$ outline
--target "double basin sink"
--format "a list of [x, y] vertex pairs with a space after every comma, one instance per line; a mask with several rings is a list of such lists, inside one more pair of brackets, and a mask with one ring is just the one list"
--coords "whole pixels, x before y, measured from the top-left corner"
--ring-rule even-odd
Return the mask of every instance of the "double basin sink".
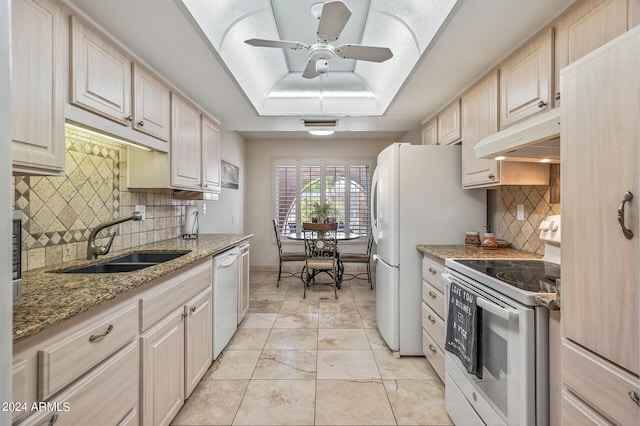
[[90, 274], [99, 273], [107, 273], [130, 272], [149, 267], [172, 260], [189, 253], [189, 251], [147, 252], [133, 252], [104, 262], [61, 271], [57, 272], [64, 273]]

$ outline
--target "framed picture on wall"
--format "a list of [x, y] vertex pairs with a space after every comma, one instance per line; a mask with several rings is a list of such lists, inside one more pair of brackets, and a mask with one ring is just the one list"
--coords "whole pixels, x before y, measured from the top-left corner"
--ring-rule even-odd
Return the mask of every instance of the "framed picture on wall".
[[226, 162], [225, 160], [221, 160], [221, 186], [226, 188], [239, 189], [239, 167], [230, 163]]

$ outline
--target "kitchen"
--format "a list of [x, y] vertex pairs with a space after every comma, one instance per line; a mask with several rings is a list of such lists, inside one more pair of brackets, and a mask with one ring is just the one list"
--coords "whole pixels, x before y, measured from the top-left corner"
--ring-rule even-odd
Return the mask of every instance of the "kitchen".
[[[344, 135], [344, 139], [330, 139], [319, 145], [316, 139], [301, 140], [300, 134], [293, 138], [283, 139], [281, 135], [275, 135], [266, 141], [257, 139], [257, 129], [249, 129], [242, 134], [232, 131], [222, 130], [222, 158], [240, 166], [242, 186], [236, 191], [225, 191], [218, 201], [196, 201], [205, 223], [206, 214], [229, 221], [225, 223], [215, 223], [209, 232], [251, 232], [255, 235], [251, 242], [255, 248], [252, 252], [252, 267], [257, 270], [276, 263], [270, 226], [263, 213], [271, 210], [271, 200], [264, 184], [267, 176], [271, 176], [271, 157], [289, 157], [294, 153], [311, 157], [326, 156], [326, 150], [338, 151], [343, 156], [360, 156], [373, 158], [386, 146], [398, 140], [409, 141], [419, 145], [431, 121], [429, 117], [437, 115], [457, 93], [461, 93], [503, 57], [522, 43], [511, 43], [474, 75], [469, 77], [438, 103], [420, 113], [420, 120], [426, 119], [423, 123], [407, 128], [408, 132], [398, 132], [404, 127], [386, 124], [382, 118], [379, 130], [394, 129], [396, 133], [369, 142], [361, 140], [353, 140]], [[514, 184], [497, 191], [488, 191], [489, 221], [497, 231], [498, 236], [515, 243], [517, 248], [540, 253], [541, 244], [537, 238], [539, 221], [549, 213], [560, 214], [558, 203], [548, 203], [546, 193], [527, 185]], [[137, 223], [132, 223], [127, 236], [116, 237], [114, 249], [132, 247], [159, 238], [153, 234], [174, 236], [179, 226], [180, 212], [176, 215], [168, 205], [183, 207], [191, 202], [176, 202], [159, 191], [129, 191], [125, 189], [120, 197], [124, 205], [132, 209], [139, 204], [151, 206], [158, 229], [141, 229]], [[24, 261], [28, 269], [36, 268], [73, 258], [74, 253], [51, 246], [39, 247], [30, 242], [32, 248]], [[525, 204], [525, 213], [537, 211], [539, 207], [544, 211], [535, 219], [531, 218], [522, 224], [510, 218], [517, 217], [517, 204]], [[629, 13], [630, 27], [637, 23], [637, 2], [629, 2]], [[235, 88], [215, 87], [222, 98], [243, 98], [236, 93], [229, 95], [228, 91]], [[550, 14], [547, 19], [529, 30], [529, 35], [534, 34], [562, 10], [557, 10], [555, 14]], [[234, 122], [218, 115], [224, 130], [227, 122]], [[75, 246], [77, 258], [82, 244], [78, 241]], [[166, 75], [169, 79], [180, 81], [180, 76]], [[608, 6], [613, 8], [621, 2], [607, 2]], [[22, 186], [17, 180], [15, 189], [18, 193]], [[49, 200], [45, 195], [40, 202], [47, 204]], [[43, 224], [50, 225], [51, 221], [43, 217]], [[555, 37], [561, 40], [562, 34], [559, 30]], [[300, 154], [300, 144], [304, 144], [304, 153]], [[5, 354], [4, 360], [10, 360], [11, 354]], [[40, 192], [33, 189], [33, 194], [40, 196]], [[585, 8], [591, 7], [591, 3], [585, 2]], [[125, 163], [124, 157], [120, 157], [119, 162]], [[348, 121], [344, 119], [339, 125], [343, 125]], [[121, 163], [120, 170], [127, 170]], [[505, 169], [512, 167], [504, 163]], [[3, 308], [2, 313], [11, 311]], [[208, 210], [204, 212], [205, 203]], [[519, 224], [523, 231], [517, 229]], [[10, 324], [8, 320], [1, 323]]]

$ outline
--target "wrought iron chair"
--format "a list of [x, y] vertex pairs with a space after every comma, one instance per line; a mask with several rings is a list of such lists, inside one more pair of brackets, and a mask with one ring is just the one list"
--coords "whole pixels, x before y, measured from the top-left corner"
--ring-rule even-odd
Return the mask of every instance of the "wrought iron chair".
[[337, 252], [337, 242], [336, 235], [338, 223], [328, 224], [304, 223], [303, 228], [306, 260], [303, 272], [304, 280], [304, 289], [303, 298], [306, 299], [306, 294], [307, 288], [314, 284], [316, 275], [322, 272], [327, 273], [332, 278], [332, 283], [317, 283], [333, 286], [335, 298], [337, 299], [338, 277], [339, 262]]
[[347, 280], [351, 280], [357, 278], [364, 278], [364, 274], [366, 274], [366, 277], [370, 285], [370, 288], [373, 289], [371, 274], [371, 254], [373, 243], [373, 236], [371, 232], [369, 234], [366, 253], [340, 253], [340, 261], [343, 263], [347, 263], [366, 264], [366, 273], [364, 272], [356, 274], [343, 273], [343, 281]]
[[299, 277], [298, 273], [294, 273], [285, 271], [287, 275], [283, 275], [282, 268], [284, 262], [305, 262], [306, 258], [304, 253], [290, 252], [282, 252], [282, 245], [280, 237], [280, 233], [278, 229], [278, 224], [276, 219], [273, 219], [273, 223], [276, 241], [277, 242], [279, 258], [279, 268], [277, 286], [278, 288], [282, 276], [283, 277]]

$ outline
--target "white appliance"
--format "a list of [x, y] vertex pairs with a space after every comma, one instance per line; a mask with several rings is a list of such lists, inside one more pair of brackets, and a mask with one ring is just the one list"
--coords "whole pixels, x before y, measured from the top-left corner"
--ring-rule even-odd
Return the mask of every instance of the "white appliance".
[[226, 346], [237, 329], [238, 285], [238, 276], [239, 272], [238, 265], [240, 250], [236, 247], [213, 257], [213, 271], [212, 286], [213, 308], [213, 359], [215, 360]]
[[376, 264], [376, 317], [378, 329], [395, 356], [404, 355], [422, 356], [421, 311], [421, 255], [416, 249], [417, 244], [462, 244], [467, 230], [479, 230], [486, 222], [486, 190], [463, 190], [461, 180], [461, 146], [451, 146], [411, 145], [406, 143], [394, 143], [379, 153], [372, 181], [371, 215], [373, 237], [377, 245], [377, 254], [373, 257]]
[[484, 138], [474, 146], [474, 152], [478, 158], [506, 160], [528, 162], [539, 162], [544, 159], [544, 162], [559, 163], [560, 159], [560, 108], [555, 108], [548, 111], [537, 114], [526, 120]]
[[445, 259], [445, 271], [442, 275], [445, 282], [446, 312], [448, 317], [450, 289], [452, 282], [478, 297], [476, 303], [482, 317], [482, 379], [468, 373], [458, 357], [447, 351], [445, 355], [445, 405], [448, 413], [455, 424], [528, 425], [544, 426], [549, 424], [548, 339], [548, 308], [535, 305], [534, 296], [541, 293], [556, 293], [556, 283], [560, 276], [560, 216], [549, 216], [541, 225], [540, 237], [545, 243], [545, 256], [541, 259]]

